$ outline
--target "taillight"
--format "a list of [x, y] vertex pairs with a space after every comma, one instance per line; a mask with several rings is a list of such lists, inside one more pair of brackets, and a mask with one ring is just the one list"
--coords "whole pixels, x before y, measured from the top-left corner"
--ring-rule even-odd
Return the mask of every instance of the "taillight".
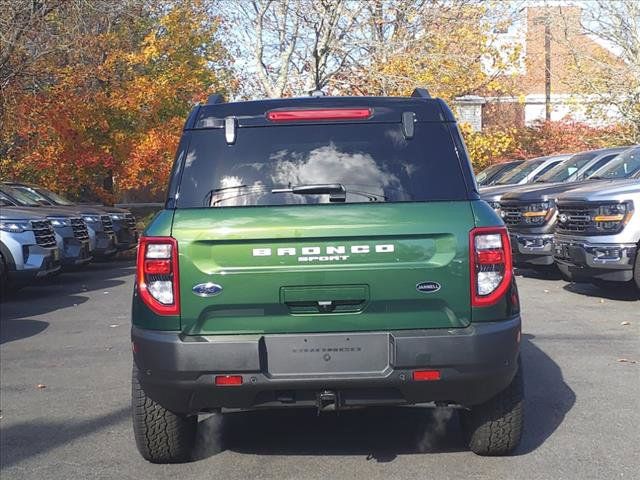
[[307, 109], [285, 110], [272, 110], [267, 113], [267, 119], [273, 122], [313, 121], [330, 120], [359, 120], [368, 119], [373, 113], [372, 109], [368, 108], [335, 108], [331, 109]]
[[178, 256], [177, 241], [171, 237], [140, 237], [137, 255], [137, 276], [136, 281], [139, 294], [144, 303], [155, 313], [161, 315], [179, 315], [180, 311], [179, 293]]
[[505, 293], [508, 289], [512, 280], [512, 256], [509, 236], [505, 227], [478, 227], [470, 231], [470, 244], [471, 296], [473, 306], [480, 307], [495, 304]]

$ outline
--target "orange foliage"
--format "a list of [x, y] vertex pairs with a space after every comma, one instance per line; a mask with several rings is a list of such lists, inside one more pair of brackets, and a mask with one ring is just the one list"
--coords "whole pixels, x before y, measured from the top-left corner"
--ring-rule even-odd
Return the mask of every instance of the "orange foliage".
[[50, 72], [51, 83], [37, 92], [28, 92], [16, 86], [4, 96], [14, 100], [4, 118], [12, 119], [0, 142], [0, 176], [36, 182], [74, 197], [97, 198], [110, 202], [125, 190], [144, 188], [154, 195], [164, 190], [184, 120], [192, 106], [212, 92], [224, 93], [233, 88], [225, 51], [218, 40], [219, 22], [209, 17], [205, 7], [198, 2], [183, 2], [170, 9], [163, 8], [146, 18], [135, 18], [121, 28], [83, 39], [83, 52], [71, 52], [63, 58], [51, 57], [39, 67]]

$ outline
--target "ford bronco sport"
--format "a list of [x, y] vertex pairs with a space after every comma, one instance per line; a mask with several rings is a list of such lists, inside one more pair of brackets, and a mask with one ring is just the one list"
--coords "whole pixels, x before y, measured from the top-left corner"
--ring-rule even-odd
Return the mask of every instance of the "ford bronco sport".
[[521, 323], [508, 234], [498, 215], [479, 198], [468, 156], [453, 116], [446, 104], [418, 88], [411, 98], [320, 97], [225, 103], [217, 96], [193, 110], [186, 122], [170, 179], [165, 208], [155, 217], [140, 239], [132, 309], [132, 410], [136, 443], [142, 456], [153, 463], [187, 461], [195, 439], [198, 413], [235, 409], [310, 407], [321, 412], [376, 405], [418, 405], [459, 408], [472, 452], [485, 455], [510, 454], [520, 441], [523, 417], [523, 383], [519, 355]]

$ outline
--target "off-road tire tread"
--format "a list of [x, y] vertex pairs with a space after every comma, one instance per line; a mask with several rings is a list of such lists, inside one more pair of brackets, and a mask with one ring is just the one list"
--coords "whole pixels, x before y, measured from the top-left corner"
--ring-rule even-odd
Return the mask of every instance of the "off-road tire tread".
[[461, 420], [468, 436], [469, 447], [474, 453], [484, 456], [496, 456], [507, 455], [513, 452], [519, 444], [522, 435], [524, 408], [524, 385], [521, 365], [516, 375], [509, 386], [497, 395], [485, 403], [474, 407], [469, 411], [464, 411]]
[[196, 415], [189, 417], [178, 415], [164, 408], [146, 395], [137, 378], [137, 372], [135, 366], [132, 373], [132, 415], [134, 435], [139, 453], [147, 460], [153, 463], [178, 463], [185, 462], [190, 460], [196, 437], [197, 421]]

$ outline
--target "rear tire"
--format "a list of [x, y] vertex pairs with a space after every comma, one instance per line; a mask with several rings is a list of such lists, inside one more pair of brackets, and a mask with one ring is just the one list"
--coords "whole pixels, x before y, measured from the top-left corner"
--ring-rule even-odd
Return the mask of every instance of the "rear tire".
[[138, 371], [134, 364], [132, 375], [132, 411], [133, 429], [137, 447], [141, 455], [148, 461], [154, 463], [178, 463], [190, 461], [196, 437], [197, 425], [197, 416], [185, 416], [174, 413], [166, 409], [147, 396], [138, 380]]
[[520, 365], [515, 377], [507, 388], [485, 403], [475, 406], [469, 411], [461, 411], [461, 423], [468, 436], [469, 447], [475, 454], [485, 456], [496, 456], [507, 455], [513, 452], [519, 444], [522, 435], [524, 415], [524, 384], [522, 370], [522, 366]]

